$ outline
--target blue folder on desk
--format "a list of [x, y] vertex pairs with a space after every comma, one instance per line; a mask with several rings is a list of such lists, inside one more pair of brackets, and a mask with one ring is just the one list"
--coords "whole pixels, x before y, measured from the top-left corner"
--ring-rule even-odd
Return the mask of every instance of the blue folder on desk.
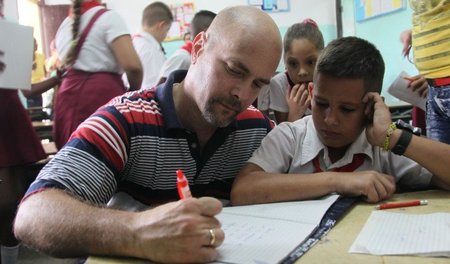
[[317, 229], [313, 232], [309, 238], [302, 243], [296, 248], [284, 259], [279, 263], [286, 264], [290, 264], [295, 262], [302, 256], [324, 236], [327, 234], [336, 223], [348, 210], [357, 200], [359, 198], [351, 197], [340, 197], [328, 210], [325, 214], [320, 224]]

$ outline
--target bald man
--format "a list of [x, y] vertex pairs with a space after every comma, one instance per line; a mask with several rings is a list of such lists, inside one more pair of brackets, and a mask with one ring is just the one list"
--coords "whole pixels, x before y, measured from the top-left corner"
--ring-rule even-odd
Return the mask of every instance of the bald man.
[[[188, 71], [177, 71], [170, 75], [164, 85], [123, 95], [114, 99], [81, 124], [64, 147], [41, 172], [29, 189], [19, 208], [15, 224], [15, 235], [25, 243], [45, 253], [61, 257], [73, 257], [93, 255], [127, 256], [147, 259], [158, 262], [210, 262], [218, 257], [217, 247], [224, 241], [224, 233], [215, 217], [221, 210], [222, 204], [218, 199], [229, 199], [231, 186], [238, 171], [260, 144], [261, 140], [272, 128], [272, 122], [251, 105], [263, 85], [268, 84], [281, 57], [281, 38], [277, 27], [270, 16], [255, 8], [240, 6], [225, 9], [218, 14], [207, 31], [197, 35], [193, 41], [192, 63]], [[119, 191], [152, 208], [134, 212], [105, 208], [105, 204]], [[177, 201], [176, 169], [182, 169], [188, 179], [193, 197]]]

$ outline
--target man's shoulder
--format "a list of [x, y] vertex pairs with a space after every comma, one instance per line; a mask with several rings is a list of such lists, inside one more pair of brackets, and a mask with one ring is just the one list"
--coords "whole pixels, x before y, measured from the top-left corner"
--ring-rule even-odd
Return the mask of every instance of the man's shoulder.
[[128, 122], [137, 123], [135, 122], [144, 123], [161, 123], [163, 119], [159, 102], [156, 95], [156, 87], [148, 89], [143, 89], [136, 91], [128, 92], [120, 96], [113, 98], [105, 107], [111, 107], [120, 113]]
[[250, 105], [247, 109], [242, 112], [236, 117], [236, 121], [239, 123], [245, 123], [252, 124], [252, 126], [256, 127], [260, 127], [273, 128], [275, 125], [275, 123], [265, 116], [261, 111], [254, 107], [254, 106]]

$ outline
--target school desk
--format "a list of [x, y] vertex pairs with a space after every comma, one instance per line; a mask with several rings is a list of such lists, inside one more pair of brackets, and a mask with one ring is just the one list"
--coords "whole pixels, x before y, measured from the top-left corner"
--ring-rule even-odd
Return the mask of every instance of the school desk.
[[[347, 212], [329, 233], [324, 237], [303, 256], [295, 262], [298, 264], [349, 263], [380, 264], [431, 264], [450, 263], [449, 258], [410, 256], [378, 256], [362, 254], [351, 254], [347, 252], [358, 235], [374, 208], [373, 204], [359, 202]], [[437, 212], [446, 212], [450, 213], [450, 192], [438, 190], [425, 191], [396, 194], [387, 202], [395, 202], [419, 199], [424, 199], [428, 200], [428, 205], [424, 206], [407, 207], [394, 209], [389, 209], [389, 212], [399, 212], [419, 214], [423, 214]], [[89, 264], [143, 264], [148, 262], [140, 260], [96, 257], [89, 257], [86, 263]]]

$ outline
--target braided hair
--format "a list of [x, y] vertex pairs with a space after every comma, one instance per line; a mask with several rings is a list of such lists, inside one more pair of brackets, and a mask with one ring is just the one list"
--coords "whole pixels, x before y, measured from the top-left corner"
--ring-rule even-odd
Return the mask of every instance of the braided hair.
[[64, 60], [64, 61], [63, 65], [67, 67], [68, 66], [72, 65], [75, 61], [76, 52], [76, 48], [79, 40], [79, 32], [80, 28], [81, 12], [82, 0], [72, 0], [73, 21], [72, 28], [72, 39], [70, 48]]

